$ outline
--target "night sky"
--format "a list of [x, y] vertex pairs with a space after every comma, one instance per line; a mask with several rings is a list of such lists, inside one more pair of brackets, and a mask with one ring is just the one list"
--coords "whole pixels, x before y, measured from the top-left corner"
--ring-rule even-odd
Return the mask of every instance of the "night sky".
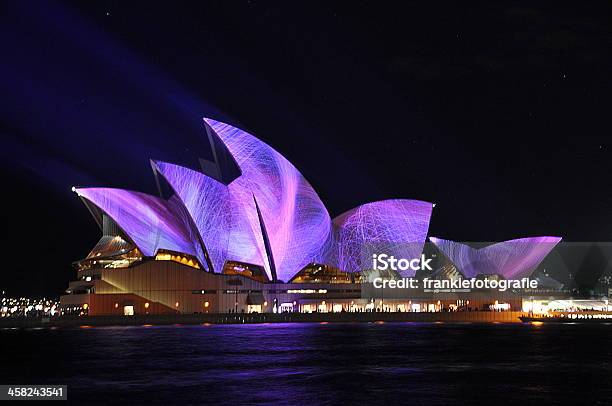
[[459, 3], [423, 2], [398, 8], [376, 2], [220, 2], [168, 3], [109, 1], [60, 3], [9, 1], [0, 3], [0, 110], [3, 262], [0, 288], [16, 293], [59, 295], [75, 275], [70, 263], [85, 256], [99, 238], [99, 230], [85, 207], [70, 190], [72, 186], [111, 186], [156, 193], [149, 157], [194, 166], [198, 157], [211, 157], [200, 118], [207, 116], [234, 124], [256, 135], [287, 157], [308, 179], [334, 216], [359, 204], [386, 198], [411, 198], [436, 202], [429, 235], [462, 241], [498, 241], [530, 235], [560, 235], [567, 241], [612, 241], [612, 189], [608, 182], [612, 171], [612, 3], [506, 2]]

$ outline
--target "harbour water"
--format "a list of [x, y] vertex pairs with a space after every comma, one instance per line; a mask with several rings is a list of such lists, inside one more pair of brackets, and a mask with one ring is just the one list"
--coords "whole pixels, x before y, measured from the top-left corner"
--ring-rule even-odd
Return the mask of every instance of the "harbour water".
[[612, 325], [558, 324], [402, 323], [288, 323], [284, 324], [95, 327], [91, 328], [0, 329], [1, 384], [67, 384], [69, 402], [83, 404], [107, 404], [111, 402], [169, 404], [181, 403], [252, 404], [414, 404], [418, 405], [538, 403], [543, 404], [609, 404], [612, 400]]

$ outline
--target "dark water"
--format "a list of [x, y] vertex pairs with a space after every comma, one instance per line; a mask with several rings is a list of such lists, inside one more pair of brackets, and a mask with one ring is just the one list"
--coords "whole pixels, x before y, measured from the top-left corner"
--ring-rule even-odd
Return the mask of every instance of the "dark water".
[[612, 404], [612, 326], [562, 325], [458, 324], [389, 323], [385, 324], [356, 324], [287, 324], [83, 328], [78, 329], [0, 330], [1, 384], [67, 384], [70, 402], [107, 404], [111, 402], [172, 404], [176, 403], [265, 404], [414, 404], [418, 405], [538, 403], [543, 404]]

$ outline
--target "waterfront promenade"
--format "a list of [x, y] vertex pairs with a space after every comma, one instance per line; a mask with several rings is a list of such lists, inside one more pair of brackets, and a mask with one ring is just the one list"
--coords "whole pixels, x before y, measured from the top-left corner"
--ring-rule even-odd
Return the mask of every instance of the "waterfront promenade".
[[502, 312], [484, 311], [472, 311], [470, 312], [374, 312], [346, 313], [286, 313], [276, 314], [272, 313], [230, 314], [190, 314], [156, 315], [70, 317], [66, 316], [50, 319], [14, 319], [8, 318], [0, 319], [0, 328], [13, 327], [69, 327], [92, 326], [133, 325], [203, 324], [237, 324], [302, 322], [325, 323], [360, 322], [441, 322], [458, 323], [465, 322], [486, 323], [490, 322], [519, 323], [522, 312], [506, 311]]

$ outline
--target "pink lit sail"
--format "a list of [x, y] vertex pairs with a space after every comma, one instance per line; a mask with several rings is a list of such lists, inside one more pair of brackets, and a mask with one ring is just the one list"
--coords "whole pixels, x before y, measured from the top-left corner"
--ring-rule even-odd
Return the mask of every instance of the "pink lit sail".
[[[243, 130], [211, 119], [205, 119], [205, 129], [210, 142], [214, 161], [202, 163], [202, 172], [166, 162], [152, 161], [154, 170], [165, 179], [175, 194], [167, 200], [142, 193], [110, 188], [81, 188], [77, 193], [104, 211], [114, 220], [145, 255], [152, 256], [161, 248], [196, 256], [208, 271], [221, 272], [226, 261], [238, 261], [263, 266], [271, 280], [287, 281], [309, 263], [324, 263], [351, 272], [371, 269], [372, 254], [386, 254], [408, 259], [418, 258], [422, 253], [434, 204], [422, 201], [402, 199], [373, 202], [359, 206], [331, 220], [328, 211], [313, 188], [293, 165], [271, 147]], [[555, 237], [537, 237], [508, 241], [477, 250], [462, 244], [434, 238], [430, 239], [469, 277], [482, 273], [497, 273], [507, 278], [521, 277], [536, 267], [560, 239]], [[409, 270], [402, 273], [404, 277], [414, 276], [414, 271]]]
[[[163, 176], [179, 198], [193, 221], [208, 252], [215, 271], [220, 272], [227, 256], [230, 233], [231, 217], [227, 186], [199, 172], [174, 164], [157, 161], [152, 162], [159, 173]], [[245, 260], [248, 258], [236, 258], [236, 260]]]
[[80, 193], [107, 212], [146, 253], [152, 255], [159, 247], [195, 254], [203, 264], [210, 257], [211, 269], [220, 272], [226, 260], [245, 262], [263, 266], [271, 280], [275, 270], [279, 280], [287, 281], [309, 263], [326, 263], [351, 272], [364, 269], [367, 265], [360, 261], [365, 246], [380, 245], [391, 254], [415, 257], [420, 254], [427, 232], [432, 207], [430, 203], [408, 200], [391, 200], [363, 205], [340, 216], [333, 224], [326, 208], [312, 187], [294, 166], [275, 150], [250, 134], [232, 126], [209, 119], [204, 119], [214, 152], [222, 152], [219, 148], [226, 148], [239, 172], [228, 173], [227, 157], [213, 163], [214, 178], [197, 171], [170, 163], [153, 161], [154, 168], [168, 183], [176, 195], [168, 201], [139, 193], [106, 189], [79, 189]]
[[168, 182], [178, 196], [196, 225], [204, 244], [207, 249], [216, 272], [221, 272], [225, 261], [229, 259], [263, 266], [269, 271], [267, 265], [265, 251], [253, 198], [247, 191], [235, 187], [233, 183], [227, 186], [199, 172], [173, 164], [162, 162], [153, 162], [158, 171]]
[[112, 188], [80, 188], [75, 190], [79, 196], [88, 200], [112, 218], [142, 252], [145, 256], [154, 256], [159, 249], [165, 249], [184, 253], [196, 256], [196, 250], [191, 236], [191, 232], [177, 215], [178, 210], [173, 203], [144, 193]]
[[[374, 202], [362, 205], [348, 211], [334, 219], [334, 225], [336, 229], [336, 261], [339, 268], [349, 272], [353, 272], [371, 268], [371, 259], [373, 254], [385, 254], [407, 259], [418, 258], [421, 254], [427, 234], [433, 207], [432, 203], [414, 200], [397, 199]], [[409, 277], [415, 275], [413, 270], [402, 271], [402, 276]]]
[[496, 274], [508, 279], [518, 279], [529, 276], [560, 241], [560, 237], [543, 236], [517, 239], [497, 243], [479, 249], [470, 247], [469, 245], [448, 240], [430, 237], [430, 241], [453, 262], [460, 272], [468, 279], [480, 275], [487, 275]]
[[[259, 221], [253, 201], [254, 195], [258, 203], [270, 241], [272, 253], [278, 272], [278, 278], [287, 281], [308, 263], [321, 261], [331, 241], [331, 220], [327, 210], [315, 191], [294, 166], [275, 150], [250, 134], [232, 126], [209, 119], [205, 119], [226, 146], [242, 171], [242, 175], [229, 184], [230, 195], [234, 205], [243, 208], [245, 214], [243, 218], [248, 225], [248, 229], [260, 234]], [[264, 264], [270, 276], [269, 263]]]

